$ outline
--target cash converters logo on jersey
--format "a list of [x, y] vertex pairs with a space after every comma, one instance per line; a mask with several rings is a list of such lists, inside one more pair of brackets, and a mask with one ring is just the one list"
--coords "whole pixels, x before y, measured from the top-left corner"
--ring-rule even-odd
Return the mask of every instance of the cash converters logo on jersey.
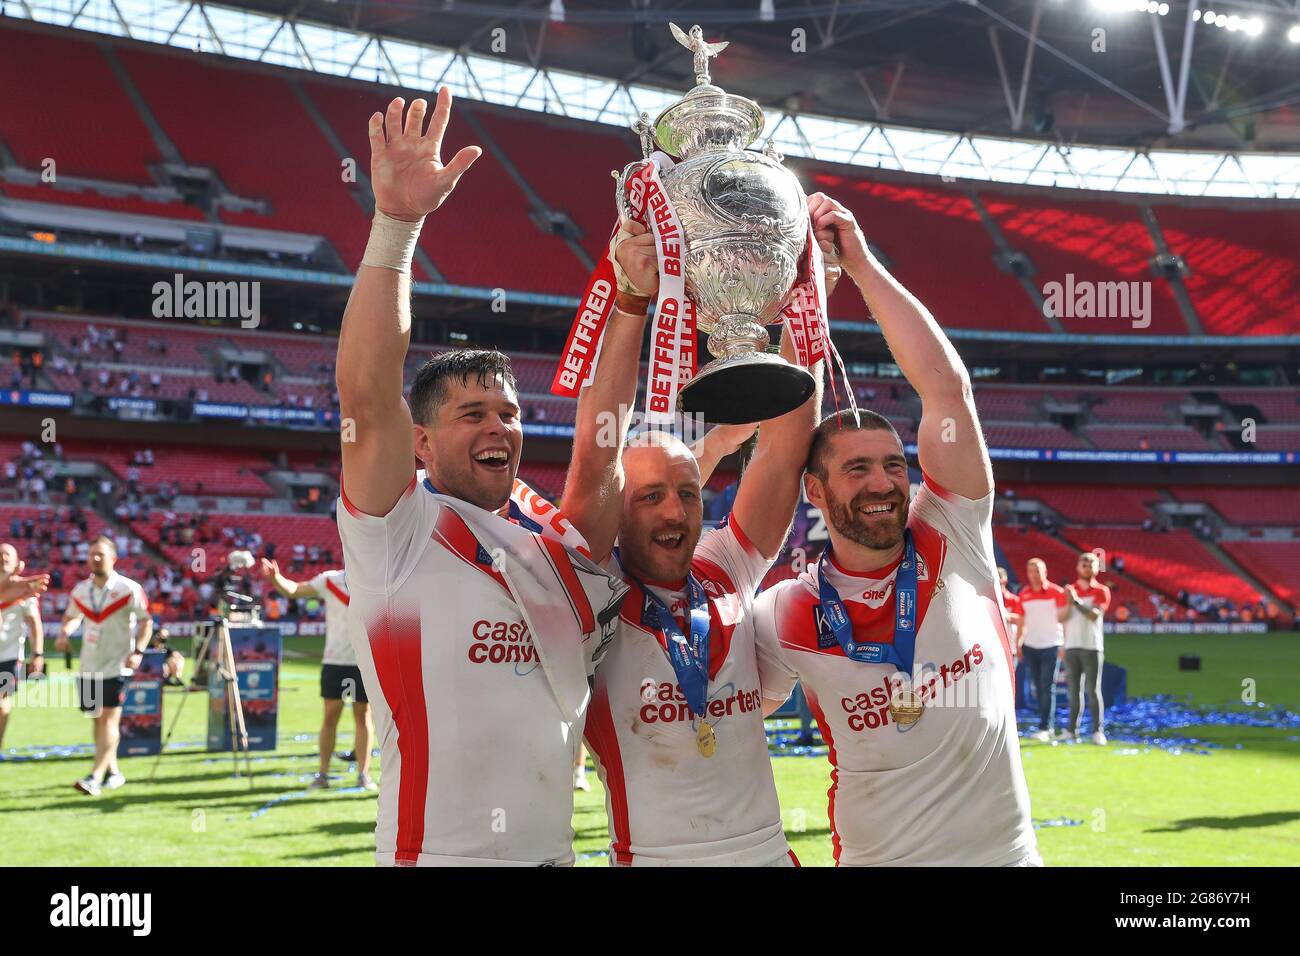
[[492, 622], [484, 619], [474, 623], [471, 631], [474, 642], [470, 644], [467, 654], [470, 661], [477, 664], [488, 663], [494, 664], [511, 663], [539, 663], [527, 622], [522, 620]]
[[[674, 682], [665, 681], [654, 684], [648, 680], [641, 685], [641, 699], [645, 702], [639, 712], [640, 721], [649, 724], [693, 721], [698, 717], [687, 703], [686, 698], [679, 685]], [[729, 684], [715, 692], [715, 696], [705, 705], [706, 717], [716, 720], [738, 713], [748, 713], [761, 707], [761, 693], [756, 687], [753, 691], [736, 690]]]
[[[849, 729], [856, 732], [876, 730], [894, 723], [890, 716], [890, 701], [898, 699], [909, 692], [914, 693], [925, 707], [977, 707], [988, 675], [986, 670], [976, 671], [984, 661], [984, 653], [980, 644], [976, 643], [960, 658], [935, 668], [933, 664], [927, 664], [910, 684], [900, 672], [882, 678], [880, 684], [853, 696], [842, 696], [841, 708], [848, 715], [847, 722]], [[898, 731], [903, 732], [911, 728], [894, 724]], [[972, 674], [975, 679], [967, 680]]]
[[148, 936], [151, 931], [152, 898], [149, 892], [94, 893], [81, 891], [77, 885], [73, 885], [68, 893], [56, 893], [51, 898], [50, 925], [54, 927], [79, 928], [129, 927], [135, 937]]

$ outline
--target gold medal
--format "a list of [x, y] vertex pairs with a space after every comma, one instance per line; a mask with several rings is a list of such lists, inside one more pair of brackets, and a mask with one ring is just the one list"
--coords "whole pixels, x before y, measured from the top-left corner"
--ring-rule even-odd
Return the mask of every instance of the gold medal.
[[910, 690], [901, 690], [895, 692], [891, 697], [888, 707], [891, 716], [897, 724], [903, 727], [908, 727], [920, 720], [924, 712], [924, 704], [919, 696]]
[[713, 756], [716, 751], [717, 743], [716, 734], [713, 727], [705, 722], [701, 722], [701, 725], [697, 733], [697, 748], [702, 756], [707, 758]]

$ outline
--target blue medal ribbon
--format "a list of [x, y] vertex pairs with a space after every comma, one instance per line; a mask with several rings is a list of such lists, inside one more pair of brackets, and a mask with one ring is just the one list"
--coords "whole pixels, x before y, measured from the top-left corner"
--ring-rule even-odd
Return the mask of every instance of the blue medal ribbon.
[[893, 644], [854, 641], [852, 623], [836, 588], [828, 580], [825, 566], [832, 554], [829, 542], [818, 564], [818, 580], [821, 611], [819, 625], [828, 630], [849, 658], [862, 663], [890, 663], [911, 678], [915, 655], [917, 591], [917, 559], [911, 529], [904, 529], [904, 552], [894, 580], [895, 600], [895, 615]]
[[709, 641], [710, 619], [707, 596], [702, 586], [694, 576], [688, 572], [687, 591], [690, 603], [690, 637], [686, 637], [669, 608], [647, 587], [640, 585], [647, 599], [646, 611], [653, 625], [665, 634], [668, 656], [678, 682], [692, 711], [702, 720], [705, 716], [708, 699], [709, 667]]

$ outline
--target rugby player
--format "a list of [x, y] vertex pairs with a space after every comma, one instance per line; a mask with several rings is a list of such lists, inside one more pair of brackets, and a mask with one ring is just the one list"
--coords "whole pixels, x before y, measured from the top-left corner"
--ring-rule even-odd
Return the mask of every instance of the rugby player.
[[828, 806], [836, 865], [1010, 865], [1039, 863], [1017, 738], [1012, 661], [991, 540], [992, 472], [963, 363], [935, 320], [873, 257], [852, 214], [834, 199], [816, 193], [810, 200], [815, 228], [833, 230], [843, 271], [857, 286], [901, 370], [923, 401], [917, 442], [923, 482], [913, 502], [903, 444], [889, 420], [870, 412], [833, 414], [817, 427], [803, 480], [807, 497], [825, 517], [830, 543], [819, 562], [796, 579], [780, 582], [760, 595], [755, 608], [764, 697], [783, 702], [799, 679], [820, 728], [832, 767]]
[[[44, 636], [38, 600], [35, 596], [26, 595], [0, 601], [0, 746], [2, 744], [18, 681], [24, 677], [42, 674], [44, 665], [43, 644]], [[20, 575], [24, 567], [14, 546], [4, 542], [0, 547], [0, 584], [6, 584]], [[32, 654], [25, 656], [25, 642], [30, 637]]]
[[[601, 651], [624, 587], [580, 555], [586, 543], [557, 510], [516, 480], [523, 436], [514, 378], [505, 355], [493, 351], [465, 350], [435, 356], [416, 373], [408, 403], [403, 397], [403, 371], [410, 335], [411, 260], [424, 218], [443, 203], [482, 151], [469, 145], [444, 164], [440, 152], [453, 98], [442, 89], [426, 132], [426, 101], [396, 99], [370, 119], [371, 179], [377, 206], [371, 236], [344, 315], [335, 370], [343, 420], [341, 502], [337, 513], [352, 606], [365, 632], [357, 658], [374, 713], [383, 769], [376, 835], [376, 861], [382, 865], [566, 865], [572, 863], [572, 776], [587, 700], [587, 674]], [[528, 547], [536, 560], [545, 555], [568, 600], [559, 617], [539, 620], [516, 594]], [[582, 695], [574, 701], [573, 666], [557, 672], [546, 635], [557, 628], [586, 671], [575, 676]], [[484, 545], [482, 538], [521, 543], [515, 552]]]
[[[632, 589], [621, 613], [619, 634], [597, 673], [586, 735], [606, 791], [612, 865], [798, 865], [786, 842], [768, 751], [752, 620], [754, 594], [785, 540], [799, 496], [799, 479], [820, 404], [820, 386], [801, 407], [763, 424], [726, 525], [702, 534], [701, 470], [694, 454], [679, 438], [662, 431], [644, 432], [623, 443], [635, 394], [648, 302], [659, 286], [654, 239], [645, 226], [628, 221], [613, 240], [619, 293], [603, 338], [593, 383], [581, 393], [575, 429], [574, 451], [563, 498], [564, 510], [588, 539], [595, 557], [623, 576]], [[782, 353], [788, 361], [795, 355], [789, 336], [783, 336]], [[820, 382], [820, 361], [810, 371]]]

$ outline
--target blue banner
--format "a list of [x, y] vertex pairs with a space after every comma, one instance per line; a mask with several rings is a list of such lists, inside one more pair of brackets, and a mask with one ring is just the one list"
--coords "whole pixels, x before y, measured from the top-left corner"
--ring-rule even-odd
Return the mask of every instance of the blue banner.
[[[250, 750], [275, 750], [278, 713], [278, 674], [281, 657], [282, 639], [278, 628], [246, 625], [229, 627], [242, 709]], [[214, 669], [209, 682], [209, 716], [207, 746], [208, 752], [224, 752], [232, 750], [230, 703], [224, 681]]]
[[73, 404], [73, 395], [69, 393], [27, 390], [10, 390], [0, 391], [0, 404], [20, 406], [50, 407], [57, 408], [71, 408]]
[[163, 650], [145, 650], [140, 666], [127, 682], [120, 723], [119, 756], [155, 755], [161, 751], [163, 714], [163, 670], [166, 654]]

